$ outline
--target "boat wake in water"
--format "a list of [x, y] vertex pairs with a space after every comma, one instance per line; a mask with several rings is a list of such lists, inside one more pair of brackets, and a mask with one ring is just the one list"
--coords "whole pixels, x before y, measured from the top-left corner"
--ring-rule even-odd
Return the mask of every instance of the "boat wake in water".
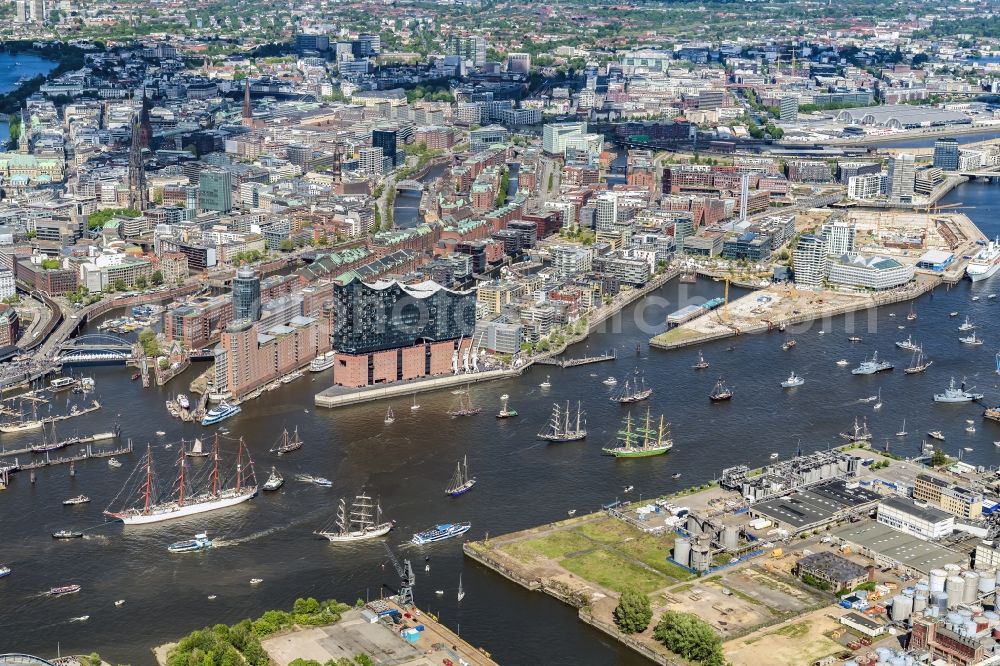
[[324, 514], [327, 509], [320, 509], [304, 515], [294, 520], [263, 530], [258, 531], [248, 535], [234, 538], [222, 538], [213, 540], [213, 548], [218, 548], [238, 545], [250, 542], [265, 537], [270, 536], [294, 526], [309, 522]]

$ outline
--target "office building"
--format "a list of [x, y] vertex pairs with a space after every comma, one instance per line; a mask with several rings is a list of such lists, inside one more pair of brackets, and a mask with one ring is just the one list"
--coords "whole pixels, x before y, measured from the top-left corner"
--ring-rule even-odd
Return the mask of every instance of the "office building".
[[358, 171], [364, 174], [372, 175], [383, 173], [383, 152], [381, 147], [363, 147], [358, 150]]
[[590, 271], [592, 266], [592, 252], [586, 248], [569, 245], [558, 245], [551, 250], [552, 265], [558, 275], [563, 278], [584, 273]]
[[548, 154], [555, 155], [560, 155], [564, 154], [569, 137], [582, 137], [587, 131], [587, 126], [586, 122], [567, 122], [565, 123], [548, 123], [543, 126], [543, 151]]
[[476, 296], [474, 291], [453, 291], [431, 281], [405, 285], [395, 281], [380, 281], [367, 284], [353, 278], [335, 285], [333, 295], [335, 325], [331, 334], [332, 348], [338, 353], [334, 370], [334, 384], [359, 387], [446, 373], [468, 362], [467, 354], [475, 328]]
[[919, 474], [914, 481], [913, 490], [913, 496], [915, 500], [928, 503], [960, 518], [968, 520], [976, 520], [982, 517], [983, 496], [980, 492], [952, 483], [942, 478], [929, 474]]
[[595, 202], [595, 229], [599, 232], [605, 232], [614, 231], [618, 220], [618, 198], [617, 193], [611, 192], [607, 192], [598, 196]]
[[203, 169], [198, 176], [198, 204], [200, 209], [224, 212], [229, 212], [232, 208], [232, 175], [227, 169]]
[[797, 120], [798, 106], [798, 98], [790, 96], [785, 96], [780, 99], [779, 114], [779, 120], [782, 122], [793, 122]]
[[875, 173], [871, 174], [861, 174], [849, 177], [847, 183], [847, 195], [849, 199], [858, 200], [869, 200], [877, 198], [882, 194], [883, 177], [881, 173]]
[[12, 269], [0, 269], [0, 300], [5, 300], [16, 295], [16, 288], [15, 284], [14, 273]]
[[794, 267], [794, 280], [797, 285], [814, 288], [822, 287], [828, 271], [828, 244], [824, 236], [809, 234], [802, 235], [793, 253]]
[[310, 169], [313, 151], [310, 145], [298, 144], [289, 144], [286, 148], [286, 157], [290, 163], [300, 167], [304, 173]]
[[891, 200], [899, 202], [907, 202], [911, 201], [914, 193], [915, 177], [914, 155], [907, 153], [901, 153], [889, 158], [888, 169], [888, 194]]
[[382, 156], [391, 159], [393, 167], [398, 166], [396, 163], [397, 143], [397, 134], [396, 130], [384, 129], [375, 129], [372, 133], [372, 146], [377, 147], [382, 149]]
[[942, 138], [935, 141], [933, 155], [933, 166], [944, 171], [956, 171], [959, 167], [959, 145], [956, 139], [952, 138]]
[[381, 52], [381, 43], [380, 36], [376, 34], [361, 33], [356, 40], [352, 41], [352, 52], [355, 57], [360, 58], [366, 58], [374, 56], [378, 56]]
[[330, 47], [330, 41], [328, 36], [324, 34], [298, 34], [295, 38], [295, 50], [300, 54], [306, 51], [326, 52]]
[[829, 266], [828, 281], [833, 284], [848, 286], [860, 289], [881, 290], [896, 288], [907, 283], [913, 279], [915, 268], [911, 265], [905, 265], [890, 257], [874, 256], [867, 256], [856, 254], [844, 254], [832, 260]]
[[488, 44], [484, 37], [477, 35], [472, 35], [463, 37], [453, 34], [449, 34], [446, 43], [446, 51], [447, 55], [456, 55], [469, 62], [475, 67], [482, 67], [486, 62]]
[[762, 261], [766, 260], [771, 254], [771, 241], [769, 236], [748, 231], [723, 240], [721, 255], [725, 258], [733, 260]]
[[950, 535], [954, 530], [954, 516], [930, 505], [919, 503], [903, 497], [891, 497], [879, 503], [877, 513], [877, 522], [881, 523], [901, 532], [927, 540], [939, 539]]
[[233, 282], [233, 311], [234, 321], [238, 322], [246, 320], [252, 322], [260, 320], [261, 316], [261, 291], [260, 280], [251, 266], [239, 266]]
[[530, 72], [531, 64], [531, 57], [529, 53], [509, 53], [507, 57], [507, 71], [511, 74], [522, 74], [526, 75]]
[[823, 225], [821, 229], [821, 234], [827, 240], [828, 248], [828, 254], [838, 256], [854, 252], [856, 233], [856, 226], [839, 219]]
[[475, 129], [469, 132], [470, 147], [470, 152], [475, 153], [484, 151], [496, 145], [502, 146], [508, 143], [510, 134], [506, 128], [500, 125], [491, 125]]

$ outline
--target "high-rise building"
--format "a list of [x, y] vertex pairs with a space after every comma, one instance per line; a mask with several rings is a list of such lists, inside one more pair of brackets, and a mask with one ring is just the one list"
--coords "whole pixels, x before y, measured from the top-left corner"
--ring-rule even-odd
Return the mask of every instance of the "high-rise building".
[[229, 212], [232, 208], [232, 174], [227, 170], [215, 168], [203, 169], [199, 174], [199, 185], [198, 194], [199, 208], [206, 210], [211, 210], [223, 212]]
[[365, 58], [379, 55], [381, 51], [381, 43], [380, 36], [376, 34], [360, 33], [358, 37], [352, 44], [352, 50], [355, 57]]
[[358, 169], [361, 173], [368, 174], [379, 174], [383, 173], [382, 165], [383, 163], [383, 153], [381, 147], [363, 147], [358, 150]]
[[396, 130], [384, 129], [375, 129], [372, 133], [372, 147], [381, 147], [383, 157], [387, 157], [392, 160], [393, 167], [398, 166], [396, 163], [397, 143], [397, 134]]
[[560, 155], [564, 154], [568, 139], [571, 137], [582, 137], [587, 131], [587, 126], [586, 122], [567, 122], [563, 123], [548, 123], [543, 126], [543, 152], [554, 155]]
[[239, 266], [232, 287], [234, 321], [241, 321], [245, 320], [253, 322], [260, 320], [262, 310], [260, 280], [251, 266]]
[[309, 170], [313, 152], [311, 146], [303, 144], [289, 144], [286, 148], [286, 156], [289, 162], [301, 168], [305, 172]]
[[526, 74], [530, 73], [531, 63], [531, 57], [529, 53], [509, 53], [507, 57], [507, 71], [512, 74]]
[[449, 55], [455, 55], [459, 56], [464, 60], [471, 62], [476, 67], [481, 67], [486, 63], [487, 45], [486, 39], [478, 35], [473, 35], [462, 37], [455, 34], [449, 34], [446, 43], [446, 53]]
[[147, 207], [148, 197], [146, 185], [142, 148], [149, 143], [148, 109], [145, 96], [143, 98], [143, 105], [138, 117], [133, 123], [129, 159], [129, 207], [143, 212]]
[[599, 195], [595, 202], [595, 217], [594, 219], [596, 231], [613, 231], [614, 227], [618, 220], [618, 197], [616, 193], [610, 192]]
[[295, 38], [295, 50], [300, 53], [307, 51], [311, 51], [324, 52], [329, 50], [330, 44], [329, 37], [324, 34], [298, 34]]
[[915, 173], [914, 154], [900, 153], [890, 158], [888, 165], [888, 194], [891, 200], [896, 201], [909, 202], [912, 198], [914, 193]]
[[828, 256], [828, 244], [826, 238], [819, 235], [807, 234], [801, 236], [793, 254], [794, 268], [794, 280], [797, 285], [816, 288], [821, 287], [826, 277], [829, 263]]
[[854, 224], [847, 223], [842, 220], [837, 220], [822, 226], [821, 234], [827, 241], [827, 251], [829, 255], [839, 256], [854, 252], [856, 233], [856, 228]]
[[933, 160], [933, 166], [941, 169], [945, 171], [956, 171], [959, 167], [959, 146], [957, 140], [953, 138], [942, 138], [935, 141], [934, 145]]
[[780, 99], [779, 116], [779, 120], [783, 122], [792, 122], [797, 119], [798, 109], [798, 98], [791, 96], [787, 96]]

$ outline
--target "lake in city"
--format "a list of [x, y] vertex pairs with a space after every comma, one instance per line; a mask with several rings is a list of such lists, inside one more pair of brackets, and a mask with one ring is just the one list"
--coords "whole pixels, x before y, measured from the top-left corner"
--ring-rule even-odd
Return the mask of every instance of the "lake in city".
[[[34, 55], [26, 54], [0, 52], [0, 96], [14, 90], [20, 80], [33, 78], [39, 75], [44, 75], [56, 67], [57, 63]], [[6, 141], [9, 136], [6, 116], [0, 119], [0, 141]]]

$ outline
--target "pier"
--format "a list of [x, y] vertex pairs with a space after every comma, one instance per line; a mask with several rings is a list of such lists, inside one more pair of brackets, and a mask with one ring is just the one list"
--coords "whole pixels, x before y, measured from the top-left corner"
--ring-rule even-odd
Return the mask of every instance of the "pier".
[[561, 358], [563, 359], [547, 358], [539, 359], [536, 363], [544, 365], [551, 365], [563, 368], [572, 367], [614, 360], [616, 359], [616, 351], [612, 350], [604, 354], [579, 358]]
[[133, 447], [130, 439], [127, 445], [114, 450], [98, 451], [93, 451], [92, 446], [88, 444], [84, 452], [75, 456], [71, 456], [52, 459], [47, 453], [44, 459], [20, 465], [15, 458], [14, 464], [16, 469], [22, 470], [32, 470], [52, 466], [77, 462], [92, 459], [109, 458], [120, 455], [132, 454]]

